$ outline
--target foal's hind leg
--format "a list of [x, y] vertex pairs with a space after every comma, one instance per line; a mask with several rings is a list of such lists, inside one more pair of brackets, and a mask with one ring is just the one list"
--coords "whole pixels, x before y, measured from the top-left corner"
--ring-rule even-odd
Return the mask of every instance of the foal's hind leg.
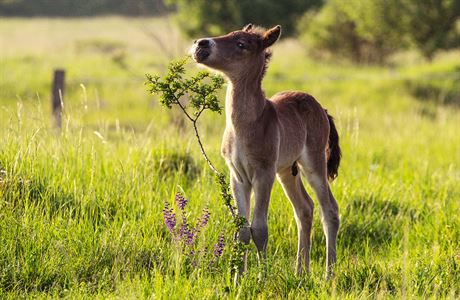
[[327, 251], [326, 268], [327, 274], [331, 273], [333, 264], [336, 262], [336, 243], [337, 235], [340, 224], [337, 202], [331, 192], [327, 179], [327, 171], [326, 154], [322, 151], [314, 152], [306, 150], [299, 161], [302, 170], [307, 178], [308, 182], [312, 187], [317, 197], [321, 210], [321, 218], [326, 239], [326, 247]]
[[310, 239], [312, 225], [314, 204], [312, 200], [304, 189], [300, 174], [293, 176], [290, 168], [278, 173], [278, 178], [282, 186], [294, 209], [298, 232], [298, 247], [296, 268], [299, 275], [305, 270], [309, 274], [310, 256], [310, 250], [311, 246]]

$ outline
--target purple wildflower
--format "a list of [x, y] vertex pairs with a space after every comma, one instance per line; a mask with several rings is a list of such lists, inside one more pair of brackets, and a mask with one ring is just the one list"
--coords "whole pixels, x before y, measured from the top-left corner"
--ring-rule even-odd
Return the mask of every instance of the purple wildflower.
[[222, 255], [225, 244], [224, 235], [222, 234], [219, 236], [218, 243], [214, 245], [214, 256], [218, 258], [219, 257]]
[[192, 250], [189, 255], [189, 256], [191, 263], [192, 267], [196, 268], [198, 266], [197, 259], [195, 255], [195, 251]]
[[193, 228], [192, 230], [189, 230], [185, 236], [185, 242], [189, 245], [193, 244], [195, 236]]
[[197, 226], [197, 231], [199, 231], [206, 226], [208, 222], [210, 217], [210, 213], [208, 209], [206, 208], [204, 209], [203, 210], [203, 215], [198, 219]]
[[186, 215], [182, 215], [182, 223], [179, 232], [180, 237], [182, 241], [189, 245], [193, 244], [195, 236], [195, 229], [190, 227], [185, 216]]
[[176, 224], [176, 216], [172, 208], [169, 208], [169, 204], [166, 202], [165, 201], [165, 206], [163, 210], [163, 214], [165, 223], [167, 227], [170, 232], [173, 232], [174, 229]]
[[178, 206], [182, 211], [184, 210], [188, 202], [188, 200], [182, 196], [182, 195], [178, 193], [177, 195], [176, 193], [175, 199]]

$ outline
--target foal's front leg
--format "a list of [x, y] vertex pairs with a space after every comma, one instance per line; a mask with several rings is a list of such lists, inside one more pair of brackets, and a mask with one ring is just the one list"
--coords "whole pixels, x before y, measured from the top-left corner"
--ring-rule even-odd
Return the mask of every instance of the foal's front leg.
[[268, 211], [271, 192], [275, 176], [275, 170], [268, 171], [264, 170], [262, 171], [256, 172], [253, 181], [253, 185], [255, 200], [253, 215], [253, 219], [251, 225], [251, 231], [253, 240], [257, 248], [258, 252], [259, 264], [262, 259], [266, 257], [266, 249], [268, 238]]
[[[238, 237], [240, 241], [244, 244], [249, 244], [251, 237], [251, 233], [248, 222], [250, 214], [250, 197], [251, 187], [250, 183], [246, 180], [239, 180], [237, 174], [231, 171], [230, 178], [230, 183], [232, 191], [237, 207], [238, 215], [245, 218], [246, 220], [245, 226], [240, 229], [238, 233]], [[240, 269], [240, 273], [247, 270], [247, 250], [244, 255], [244, 264], [242, 269]]]

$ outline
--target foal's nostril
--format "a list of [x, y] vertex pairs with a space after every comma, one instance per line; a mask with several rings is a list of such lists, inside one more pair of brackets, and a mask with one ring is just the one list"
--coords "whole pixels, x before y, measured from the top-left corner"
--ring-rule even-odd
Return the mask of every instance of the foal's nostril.
[[198, 46], [203, 47], [208, 47], [209, 45], [210, 44], [208, 39], [202, 39], [198, 40]]

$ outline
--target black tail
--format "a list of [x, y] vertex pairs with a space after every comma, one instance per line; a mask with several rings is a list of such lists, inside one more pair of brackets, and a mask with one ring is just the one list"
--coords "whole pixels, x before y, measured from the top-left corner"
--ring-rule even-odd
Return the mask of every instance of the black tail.
[[327, 168], [328, 176], [330, 180], [334, 180], [338, 175], [338, 169], [340, 164], [341, 156], [342, 156], [340, 147], [339, 142], [339, 137], [334, 121], [333, 117], [326, 112], [329, 122], [330, 127], [329, 140], [329, 146], [330, 154], [327, 163]]

